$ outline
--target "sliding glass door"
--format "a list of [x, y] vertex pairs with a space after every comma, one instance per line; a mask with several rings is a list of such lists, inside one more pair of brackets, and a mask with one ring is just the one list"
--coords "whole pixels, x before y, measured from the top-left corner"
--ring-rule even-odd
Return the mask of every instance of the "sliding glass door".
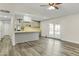
[[53, 24], [49, 24], [49, 37], [53, 37], [54, 35], [54, 25]]
[[60, 24], [54, 24], [50, 23], [49, 26], [49, 37], [58, 38], [60, 38]]
[[54, 30], [54, 34], [55, 32], [54, 37], [56, 38], [60, 38], [60, 24], [55, 24], [54, 27], [55, 25]]

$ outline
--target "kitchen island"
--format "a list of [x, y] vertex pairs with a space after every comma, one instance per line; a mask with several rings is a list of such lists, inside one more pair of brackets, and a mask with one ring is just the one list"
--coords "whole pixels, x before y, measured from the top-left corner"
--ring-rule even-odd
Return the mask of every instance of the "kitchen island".
[[35, 29], [31, 28], [33, 29], [30, 28], [28, 29], [26, 31], [26, 29], [23, 31], [16, 31], [15, 34], [15, 43], [20, 43], [30, 41], [39, 40], [40, 29], [36, 28], [37, 29], [33, 28]]

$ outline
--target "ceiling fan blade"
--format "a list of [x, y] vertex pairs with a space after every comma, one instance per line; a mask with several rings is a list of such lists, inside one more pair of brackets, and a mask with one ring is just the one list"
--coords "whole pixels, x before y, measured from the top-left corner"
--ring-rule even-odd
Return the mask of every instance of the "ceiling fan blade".
[[42, 7], [49, 6], [47, 5], [39, 5]]
[[63, 3], [54, 3], [57, 5], [61, 4]]
[[59, 7], [55, 6], [54, 5], [55, 9], [59, 9]]
[[50, 6], [53, 6], [55, 4], [53, 3], [49, 3]]

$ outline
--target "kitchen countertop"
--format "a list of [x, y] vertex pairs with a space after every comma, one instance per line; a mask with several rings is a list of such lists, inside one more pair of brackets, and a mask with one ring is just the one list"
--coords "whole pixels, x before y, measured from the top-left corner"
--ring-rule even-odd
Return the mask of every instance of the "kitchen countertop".
[[15, 33], [27, 33], [30, 32], [28, 33], [35, 32], [39, 32], [37, 31], [15, 31]]
[[15, 33], [21, 33], [32, 32], [41, 32], [40, 28], [37, 28], [25, 27], [24, 30], [19, 31], [15, 31]]

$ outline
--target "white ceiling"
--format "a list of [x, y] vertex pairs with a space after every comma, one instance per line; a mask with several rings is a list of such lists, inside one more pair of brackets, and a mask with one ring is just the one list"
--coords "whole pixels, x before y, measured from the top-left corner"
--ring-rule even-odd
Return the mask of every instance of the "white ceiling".
[[46, 9], [49, 7], [40, 7], [40, 5], [49, 5], [46, 3], [8, 3], [10, 4], [6, 3], [0, 3], [0, 9], [9, 10], [9, 11], [21, 14], [26, 14], [32, 17], [34, 19], [32, 20], [37, 20], [38, 21], [47, 19], [51, 18], [55, 18], [58, 17], [72, 14], [79, 13], [79, 3], [64, 3], [61, 5], [59, 10], [50, 10]]

